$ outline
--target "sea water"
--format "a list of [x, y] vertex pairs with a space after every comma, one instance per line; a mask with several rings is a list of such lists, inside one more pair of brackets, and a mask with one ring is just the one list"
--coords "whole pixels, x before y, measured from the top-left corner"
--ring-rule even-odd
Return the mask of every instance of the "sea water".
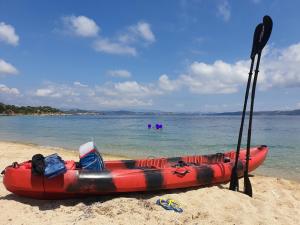
[[[240, 116], [211, 116], [189, 115], [85, 115], [77, 116], [0, 116], [0, 141], [15, 141], [31, 143], [47, 146], [62, 147], [70, 149], [76, 149], [82, 144], [93, 139], [103, 153], [122, 155], [135, 158], [140, 157], [177, 156], [192, 154], [206, 154], [226, 151], [236, 148], [238, 134], [240, 123]], [[271, 149], [265, 162], [256, 173], [271, 176], [283, 177], [300, 181], [300, 116], [255, 116], [253, 123], [252, 146], [265, 144]], [[243, 147], [246, 143], [247, 122], [244, 130]], [[155, 123], [163, 124], [163, 129], [155, 129]], [[149, 122], [154, 128], [148, 129]]]

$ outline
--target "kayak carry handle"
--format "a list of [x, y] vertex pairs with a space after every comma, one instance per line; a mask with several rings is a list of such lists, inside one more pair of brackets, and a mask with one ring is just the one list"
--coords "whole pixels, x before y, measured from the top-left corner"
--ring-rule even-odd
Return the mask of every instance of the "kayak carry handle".
[[190, 171], [188, 170], [183, 171], [177, 170], [176, 170], [172, 173], [180, 176], [184, 176], [188, 173], [190, 173]]

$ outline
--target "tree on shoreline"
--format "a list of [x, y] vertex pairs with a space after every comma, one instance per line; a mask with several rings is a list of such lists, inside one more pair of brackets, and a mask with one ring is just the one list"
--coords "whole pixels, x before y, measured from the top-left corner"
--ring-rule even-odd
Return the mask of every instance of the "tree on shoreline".
[[22, 106], [8, 105], [1, 103], [0, 104], [0, 114], [9, 115], [21, 114], [21, 115], [40, 114], [58, 114], [62, 113], [62, 111], [58, 109], [50, 107], [51, 106], [39, 106], [35, 107], [31, 106]]

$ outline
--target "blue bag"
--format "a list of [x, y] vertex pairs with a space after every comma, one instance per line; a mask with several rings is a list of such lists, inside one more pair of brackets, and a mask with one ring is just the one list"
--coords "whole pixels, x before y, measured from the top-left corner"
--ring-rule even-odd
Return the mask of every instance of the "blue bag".
[[45, 157], [44, 161], [45, 163], [45, 168], [44, 175], [49, 179], [57, 176], [66, 172], [67, 171], [63, 160], [62, 160], [60, 156], [59, 157], [56, 153]]

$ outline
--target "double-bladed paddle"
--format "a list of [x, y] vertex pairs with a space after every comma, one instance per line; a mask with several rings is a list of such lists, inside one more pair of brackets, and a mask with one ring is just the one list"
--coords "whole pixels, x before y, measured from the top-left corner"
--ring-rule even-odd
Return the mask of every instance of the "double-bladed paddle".
[[[247, 105], [248, 98], [251, 82], [252, 77], [255, 58], [256, 54], [259, 54], [259, 58], [257, 62], [255, 73], [256, 78], [255, 81], [255, 86], [253, 82], [252, 88], [252, 96], [251, 101], [252, 111], [253, 113], [253, 104], [255, 93], [255, 89], [258, 72], [261, 52], [268, 40], [271, 34], [272, 26], [272, 19], [268, 16], [263, 17], [263, 22], [257, 25], [254, 33], [253, 40], [252, 48], [250, 57], [251, 59], [251, 64], [247, 84], [241, 121], [236, 152], [235, 163], [232, 171], [230, 183], [230, 190], [237, 191], [239, 187], [238, 176], [238, 162], [239, 156], [242, 137], [244, 122]], [[252, 196], [252, 187], [249, 178], [248, 174], [249, 156], [250, 152], [251, 130], [250, 126], [250, 131], [248, 130], [247, 153], [248, 161], [246, 158], [246, 169], [247, 173], [244, 174], [245, 178], [245, 188], [244, 192]], [[252, 126], [252, 114], [251, 116], [251, 124]], [[248, 147], [248, 142], [249, 144], [249, 150]], [[253, 94], [254, 89], [254, 96]], [[250, 118], [249, 123], [250, 125]]]
[[260, 25], [257, 25], [253, 36], [253, 41], [251, 54], [250, 56], [251, 60], [251, 64], [247, 83], [243, 108], [241, 121], [238, 139], [238, 142], [236, 152], [235, 163], [233, 168], [232, 169], [230, 184], [229, 190], [238, 191], [239, 187], [238, 176], [237, 172], [238, 168], [238, 162], [241, 144], [243, 131], [245, 115], [246, 111], [248, 98], [251, 82], [253, 72], [254, 60], [259, 48], [259, 39], [261, 34], [262, 28], [262, 24], [258, 24]]
[[256, 87], [257, 79], [258, 75], [261, 56], [262, 51], [269, 39], [272, 31], [273, 24], [272, 20], [270, 16], [264, 16], [262, 26], [261, 34], [259, 38], [257, 53], [258, 54], [255, 72], [254, 77], [251, 94], [251, 101], [249, 117], [248, 133], [247, 140], [246, 162], [246, 164], [244, 172], [244, 193], [251, 197], [252, 197], [253, 192], [252, 191], [252, 186], [250, 181], [248, 172], [249, 172], [250, 149], [251, 142], [252, 124], [253, 112]]

